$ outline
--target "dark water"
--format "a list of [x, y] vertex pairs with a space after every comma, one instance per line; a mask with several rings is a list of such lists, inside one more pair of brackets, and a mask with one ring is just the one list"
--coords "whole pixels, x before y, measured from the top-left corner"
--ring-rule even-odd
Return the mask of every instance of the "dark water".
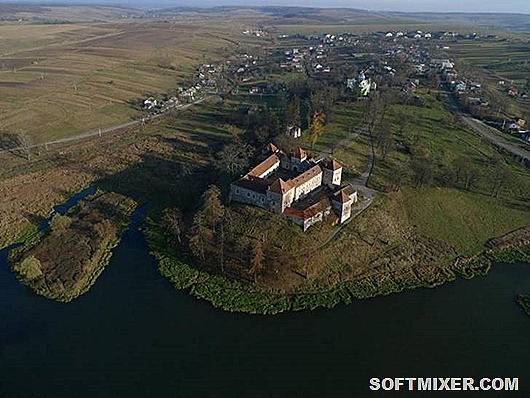
[[467, 396], [463, 392], [416, 394], [401, 392], [374, 393], [368, 390], [369, 378], [377, 377], [519, 377], [523, 392], [476, 393], [471, 396], [530, 397], [530, 320], [512, 300], [520, 292], [530, 293], [530, 267], [524, 264], [496, 266], [490, 276], [469, 281], [461, 280], [433, 290], [417, 290], [361, 302], [331, 310], [285, 314], [269, 317], [225, 313], [172, 288], [171, 284], [159, 275], [138, 226], [138, 214], [133, 227], [127, 231], [110, 264], [90, 292], [71, 304], [61, 304], [36, 296], [16, 281], [7, 267], [4, 251], [0, 259], [0, 397], [280, 397]]
[[51, 220], [56, 214], [63, 215], [71, 208], [76, 205], [79, 201], [97, 192], [97, 186], [93, 185], [77, 193], [71, 197], [64, 203], [53, 207], [51, 215], [49, 217], [42, 221], [39, 227], [39, 230], [43, 230], [49, 228]]

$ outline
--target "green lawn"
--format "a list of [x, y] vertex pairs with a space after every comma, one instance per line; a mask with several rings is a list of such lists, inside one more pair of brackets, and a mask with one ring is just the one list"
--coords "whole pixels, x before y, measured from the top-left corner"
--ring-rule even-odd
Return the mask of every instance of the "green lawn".
[[448, 188], [405, 189], [405, 204], [411, 224], [422, 234], [452, 244], [462, 255], [471, 255], [479, 252], [484, 249], [485, 242], [493, 237], [501, 236], [518, 228], [530, 225], [530, 212], [528, 208], [522, 209], [515, 207], [505, 200]]

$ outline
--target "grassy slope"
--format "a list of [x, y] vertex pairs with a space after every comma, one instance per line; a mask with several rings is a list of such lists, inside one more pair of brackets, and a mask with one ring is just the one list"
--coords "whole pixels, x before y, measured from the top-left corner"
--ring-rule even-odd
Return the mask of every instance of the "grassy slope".
[[451, 244], [462, 254], [469, 255], [476, 253], [484, 249], [485, 242], [492, 237], [499, 236], [521, 227], [530, 225], [530, 212], [513, 208], [505, 201], [481, 195], [448, 188], [424, 188], [426, 189], [406, 190], [405, 200], [410, 221], [420, 233]]
[[[427, 107], [420, 107], [397, 105], [393, 106], [389, 115], [397, 141], [406, 141], [418, 140], [417, 145], [427, 149], [430, 153], [435, 172], [441, 168], [450, 166], [452, 162], [459, 158], [469, 159], [472, 165], [481, 171], [481, 177], [476, 187], [470, 192], [460, 189], [427, 187], [419, 189], [409, 185], [405, 190], [404, 198], [409, 219], [420, 233], [447, 242], [464, 254], [471, 254], [482, 248], [487, 239], [504, 234], [521, 226], [530, 225], [530, 210], [528, 206], [530, 187], [530, 177], [528, 170], [515, 163], [506, 155], [498, 153], [491, 145], [472, 132], [453, 125], [451, 116], [436, 99], [434, 94], [420, 93], [425, 100]], [[395, 149], [389, 154], [386, 162], [377, 161], [371, 181], [375, 187], [385, 190], [389, 188], [389, 179], [395, 167], [409, 161], [409, 155]], [[490, 198], [490, 182], [488, 165], [489, 157], [500, 157], [509, 171], [511, 182], [504, 189], [499, 198]], [[399, 132], [402, 118], [409, 120], [403, 132]]]

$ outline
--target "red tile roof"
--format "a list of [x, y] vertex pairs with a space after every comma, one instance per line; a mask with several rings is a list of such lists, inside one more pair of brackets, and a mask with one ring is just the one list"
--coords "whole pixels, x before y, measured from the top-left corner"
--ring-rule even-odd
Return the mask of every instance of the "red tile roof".
[[337, 202], [343, 204], [348, 202], [352, 200], [351, 195], [352, 195], [356, 192], [354, 188], [350, 185], [348, 185], [333, 194], [332, 201]]
[[342, 165], [334, 159], [326, 159], [323, 163], [323, 167], [329, 170], [333, 170], [334, 171], [338, 170], [342, 168]]
[[257, 192], [257, 193], [266, 194], [269, 185], [269, 181], [264, 179], [252, 176], [247, 175], [242, 178], [234, 182], [233, 185], [240, 187]]
[[302, 210], [291, 207], [286, 208], [284, 211], [285, 215], [304, 220], [314, 217], [318, 213], [323, 211], [330, 207], [330, 203], [328, 198], [324, 198], [316, 203]]
[[272, 183], [269, 188], [270, 191], [273, 192], [277, 193], [282, 194], [287, 192], [293, 188], [292, 182], [289, 180], [290, 181], [285, 181], [280, 178], [279, 178]]
[[300, 147], [294, 152], [293, 157], [294, 157], [301, 160], [301, 159], [305, 159], [307, 157], [307, 153], [301, 148]]
[[260, 176], [268, 170], [272, 168], [275, 164], [279, 163], [280, 161], [279, 157], [275, 154], [272, 154], [266, 159], [251, 170], [248, 174], [250, 176], [258, 177]]
[[269, 143], [266, 148], [266, 152], [275, 154], [273, 153], [279, 152], [279, 151], [278, 147], [273, 144], [274, 143]]
[[306, 171], [297, 177], [291, 180], [291, 183], [295, 186], [299, 186], [308, 181], [317, 175], [322, 172], [322, 170], [319, 165], [317, 165]]

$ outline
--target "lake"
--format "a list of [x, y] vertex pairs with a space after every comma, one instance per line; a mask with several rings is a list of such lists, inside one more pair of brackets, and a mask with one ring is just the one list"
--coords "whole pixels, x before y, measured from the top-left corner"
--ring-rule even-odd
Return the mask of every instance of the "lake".
[[[435, 289], [420, 289], [340, 306], [334, 309], [281, 314], [276, 316], [255, 316], [226, 313], [173, 288], [169, 282], [158, 274], [156, 261], [150, 256], [136, 216], [132, 226], [125, 234], [108, 267], [89, 292], [72, 303], [62, 304], [37, 296], [16, 281], [8, 268], [5, 250], [0, 257], [0, 397], [318, 397], [439, 396], [446, 395], [399, 392], [373, 393], [368, 389], [370, 377], [519, 377], [521, 392], [499, 392], [490, 395], [502, 397], [529, 396], [530, 372], [530, 319], [513, 301], [517, 293], [530, 293], [530, 269], [528, 264], [496, 265], [490, 275], [469, 281], [460, 280]], [[452, 395], [467, 396], [462, 392]]]

